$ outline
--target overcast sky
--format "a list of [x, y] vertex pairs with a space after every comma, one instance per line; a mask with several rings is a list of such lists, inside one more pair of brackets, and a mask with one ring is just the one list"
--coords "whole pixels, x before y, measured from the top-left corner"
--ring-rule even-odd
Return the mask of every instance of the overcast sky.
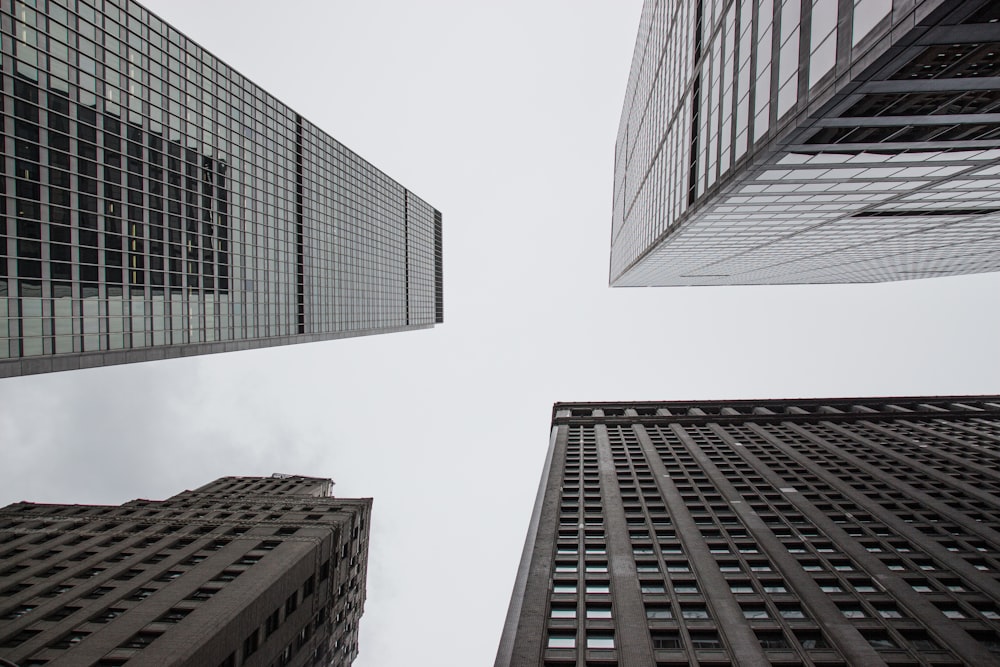
[[547, 445], [552, 402], [579, 400], [640, 400], [1000, 393], [1000, 274], [873, 285], [770, 287], [609, 289], [607, 280], [614, 143], [642, 0], [419, 0], [299, 0], [282, 4], [255, 0], [146, 0], [150, 9], [444, 213], [445, 323], [431, 330], [4, 380], [0, 381], [0, 506], [17, 501], [117, 504], [138, 497], [160, 499], [224, 475], [266, 475], [276, 471], [335, 478], [337, 496], [374, 496], [368, 595], [356, 667], [492, 665]]

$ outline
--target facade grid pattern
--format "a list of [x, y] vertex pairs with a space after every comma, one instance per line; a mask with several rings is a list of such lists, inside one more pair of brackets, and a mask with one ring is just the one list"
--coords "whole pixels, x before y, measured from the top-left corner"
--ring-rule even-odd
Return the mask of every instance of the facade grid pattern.
[[994, 186], [1000, 163], [1000, 86], [995, 85], [1000, 35], [996, 6], [984, 0], [907, 2], [812, 0], [649, 0], [645, 3], [616, 145], [610, 281], [615, 286], [873, 282], [1000, 270], [1000, 238], [995, 229], [1000, 202]]
[[914, 666], [1000, 665], [1000, 397], [921, 398], [590, 404], [560, 403], [555, 406], [549, 454], [497, 658], [496, 667], [537, 664], [547, 667], [723, 665], [881, 665]]
[[164, 501], [136, 500], [117, 507], [16, 504], [0, 509], [0, 656], [21, 665], [79, 666], [160, 665], [279, 667], [351, 664], [358, 653], [358, 624], [364, 607], [371, 500], [336, 499], [331, 494], [331, 480], [275, 474], [272, 478], [224, 478]]
[[434, 208], [132, 0], [3, 0], [0, 4], [0, 136], [4, 157], [0, 165], [0, 373], [5, 375], [273, 345], [434, 325], [434, 288]]

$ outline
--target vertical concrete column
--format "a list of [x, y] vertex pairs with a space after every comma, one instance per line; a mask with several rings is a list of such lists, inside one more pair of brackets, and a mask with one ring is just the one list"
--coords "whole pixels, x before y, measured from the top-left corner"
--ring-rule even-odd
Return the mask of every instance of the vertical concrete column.
[[599, 424], [595, 426], [600, 480], [601, 496], [603, 509], [616, 634], [616, 646], [620, 667], [646, 667], [655, 664], [639, 582], [631, 546], [628, 528], [606, 425]]

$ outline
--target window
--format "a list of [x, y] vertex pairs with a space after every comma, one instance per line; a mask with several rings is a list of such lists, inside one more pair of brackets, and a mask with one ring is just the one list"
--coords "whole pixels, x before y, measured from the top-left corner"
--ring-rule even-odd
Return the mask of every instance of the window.
[[550, 609], [550, 617], [554, 619], [572, 619], [576, 618], [576, 610], [575, 606], [554, 606]]
[[605, 606], [596, 606], [592, 607], [588, 606], [586, 612], [586, 618], [591, 619], [612, 619], [612, 611], [611, 607]]
[[70, 606], [63, 606], [44, 617], [44, 621], [57, 621], [65, 619], [80, 609], [80, 607]]
[[995, 607], [991, 606], [987, 603], [974, 603], [980, 614], [985, 618], [992, 620], [1000, 620], [1000, 610]]
[[680, 636], [678, 631], [655, 631], [651, 633], [652, 644], [654, 649], [660, 650], [679, 649], [682, 645]]
[[589, 649], [606, 650], [615, 649], [615, 644], [613, 634], [607, 633], [592, 633], [588, 632], [586, 639], [586, 647]]
[[183, 573], [183, 571], [172, 570], [163, 573], [155, 578], [154, 581], [163, 582], [169, 582], [174, 580], [180, 577]]
[[575, 648], [576, 643], [574, 634], [560, 633], [550, 633], [548, 638], [547, 647], [555, 649], [570, 649]]
[[697, 585], [692, 582], [686, 582], [684, 583], [674, 583], [673, 588], [675, 593], [680, 594], [698, 594], [699, 592]]
[[807, 618], [805, 614], [799, 606], [795, 605], [783, 605], [778, 607], [779, 614], [782, 618], [790, 620], [802, 620]]
[[285, 615], [286, 617], [290, 615], [297, 609], [298, 601], [298, 595], [297, 591], [291, 594], [286, 600], [285, 607]]
[[121, 648], [126, 648], [141, 649], [146, 647], [162, 634], [160, 633], [144, 631], [135, 634], [125, 642], [118, 647]]
[[20, 645], [41, 633], [41, 630], [29, 629], [25, 629], [8, 638], [1, 643], [0, 644], [0, 648], [12, 648]]
[[707, 608], [703, 606], [686, 605], [681, 608], [682, 618], [689, 620], [707, 620], [711, 618]]
[[894, 605], [886, 603], [884, 604], [879, 604], [875, 605], [876, 610], [881, 618], [899, 619], [904, 617], [900, 610]]
[[851, 586], [858, 592], [863, 593], [874, 593], [880, 591], [874, 584], [872, 580], [866, 578], [864, 579], [851, 579], [850, 582]]
[[1000, 637], [997, 633], [990, 630], [973, 630], [969, 629], [969, 634], [987, 648], [987, 650], [993, 653], [1000, 654]]
[[139, 601], [143, 600], [147, 598], [156, 592], [156, 589], [146, 588], [139, 588], [126, 597], [125, 599], [131, 601]]
[[803, 649], [825, 649], [830, 646], [820, 632], [810, 630], [808, 631], [796, 631], [795, 635]]
[[861, 633], [872, 647], [878, 650], [892, 650], [900, 648], [892, 638], [891, 638], [887, 632], [876, 630], [866, 630]]
[[746, 606], [742, 607], [742, 611], [745, 618], [753, 620], [766, 619], [770, 618], [769, 614], [764, 606], [758, 606]]
[[89, 619], [92, 623], [107, 623], [113, 620], [125, 612], [125, 609], [121, 608], [112, 608], [114, 607], [105, 609]]
[[69, 591], [73, 587], [66, 585], [58, 585], [49, 589], [41, 594], [41, 597], [51, 598], [62, 594]]
[[923, 630], [902, 630], [901, 633], [906, 641], [915, 649], [922, 651], [935, 651], [940, 649], [937, 643]]
[[845, 618], [858, 619], [867, 617], [867, 615], [863, 609], [859, 606], [855, 605], [842, 604], [837, 606]]
[[191, 613], [191, 609], [171, 608], [157, 619], [157, 622], [163, 623], [176, 624], [182, 620]]
[[62, 636], [61, 638], [50, 644], [50, 648], [61, 649], [68, 649], [84, 640], [91, 633], [80, 631], [72, 631]]
[[243, 660], [244, 662], [258, 650], [259, 646], [259, 630], [255, 629], [244, 639], [243, 646]]
[[757, 633], [758, 640], [762, 648], [767, 649], [786, 649], [790, 648], [788, 643], [780, 631], [763, 631]]
[[652, 620], [668, 620], [673, 619], [673, 614], [672, 610], [669, 606], [661, 605], [648, 605], [646, 608], [646, 618]]
[[265, 638], [268, 637], [276, 631], [279, 626], [280, 620], [279, 618], [280, 614], [280, 609], [276, 609], [265, 621]]
[[37, 607], [34, 605], [28, 605], [22, 604], [12, 609], [0, 617], [0, 620], [14, 620], [28, 613]]
[[608, 583], [604, 582], [597, 583], [586, 583], [585, 590], [586, 594], [600, 594], [602, 595], [610, 593], [610, 588]]
[[691, 641], [693, 647], [697, 649], [722, 649], [722, 644], [717, 631], [692, 631], [689, 633]]
[[204, 601], [210, 599], [213, 595], [217, 593], [219, 589], [213, 588], [203, 587], [198, 589], [186, 598], [187, 600], [200, 601]]

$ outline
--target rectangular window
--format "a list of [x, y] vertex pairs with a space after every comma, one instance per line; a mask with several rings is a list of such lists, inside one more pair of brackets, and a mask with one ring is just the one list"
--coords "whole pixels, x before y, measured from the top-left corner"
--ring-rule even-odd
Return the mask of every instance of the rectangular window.
[[575, 648], [575, 634], [561, 633], [550, 633], [548, 638], [547, 647], [555, 649], [571, 649]]
[[692, 646], [697, 649], [719, 649], [723, 647], [717, 631], [690, 631], [690, 637]]
[[652, 620], [669, 620], [673, 619], [673, 614], [672, 610], [669, 606], [661, 605], [648, 605], [646, 608], [646, 618]]
[[576, 618], [576, 610], [575, 606], [554, 606], [550, 609], [550, 618], [557, 619], [572, 619]]
[[243, 646], [243, 660], [244, 664], [254, 653], [256, 653], [259, 647], [259, 629], [256, 629], [252, 632], [244, 639]]

